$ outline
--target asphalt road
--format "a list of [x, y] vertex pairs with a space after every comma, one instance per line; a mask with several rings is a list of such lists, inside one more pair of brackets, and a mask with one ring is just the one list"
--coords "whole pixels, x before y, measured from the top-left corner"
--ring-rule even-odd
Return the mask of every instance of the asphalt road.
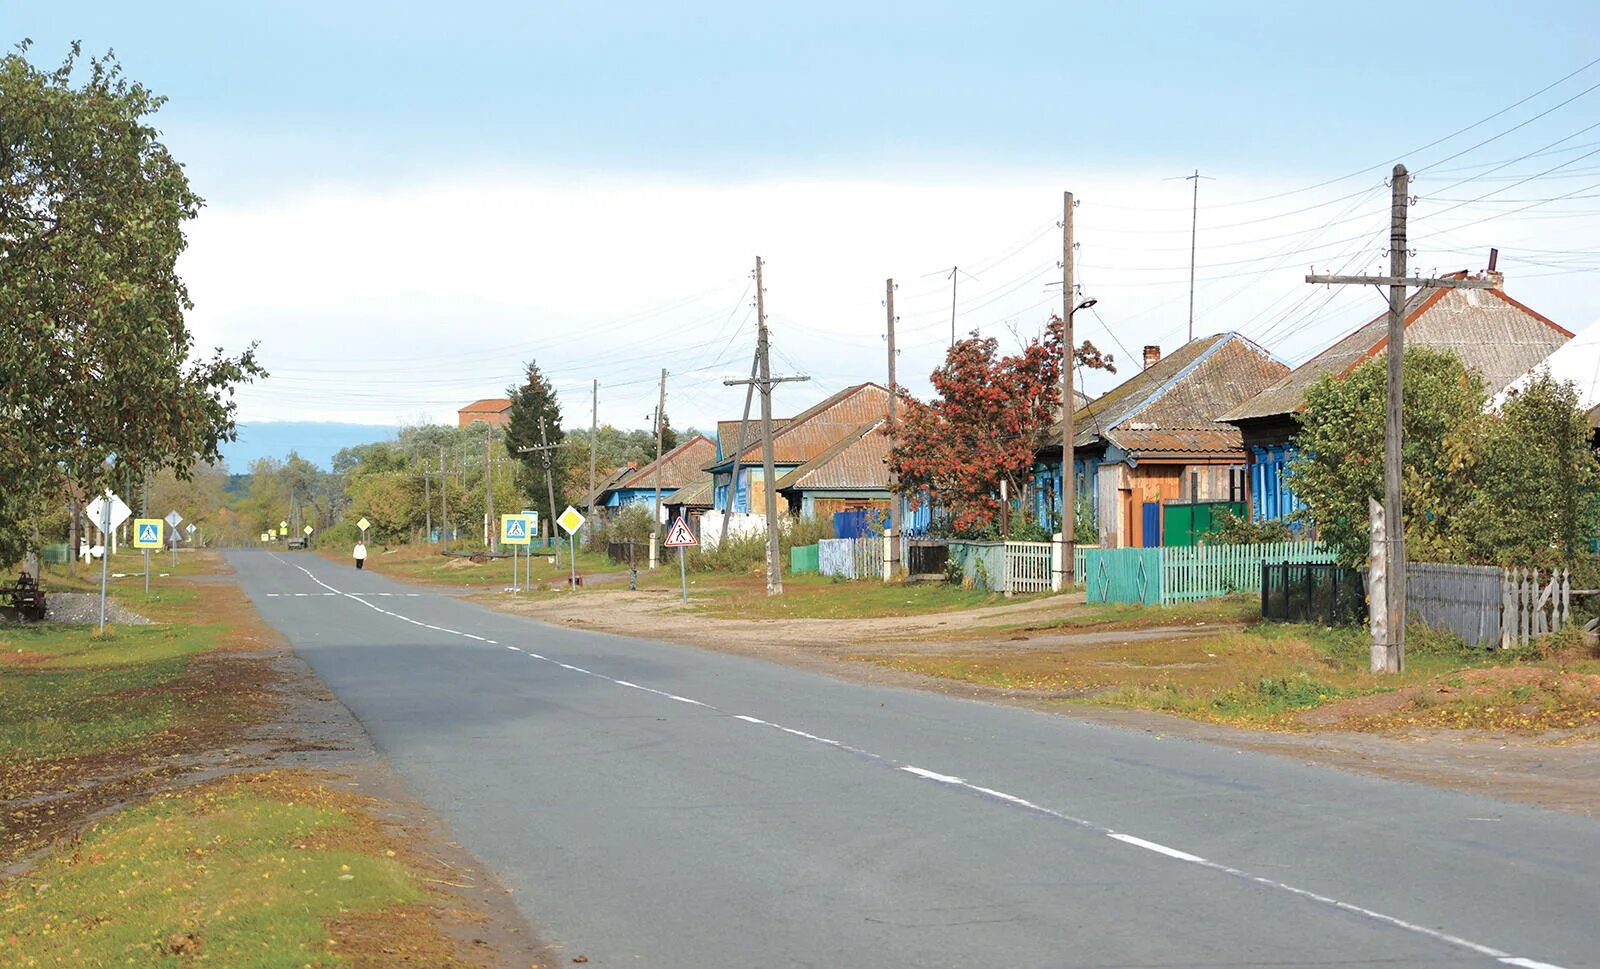
[[229, 555], [249, 596], [362, 722], [420, 799], [444, 817], [461, 843], [499, 874], [549, 940], [596, 967], [775, 969], [782, 967], [1374, 966], [1600, 966], [1600, 823], [1525, 806], [1330, 770], [1275, 757], [920, 692], [865, 686], [743, 657], [550, 626], [501, 614], [303, 553], [242, 552]]

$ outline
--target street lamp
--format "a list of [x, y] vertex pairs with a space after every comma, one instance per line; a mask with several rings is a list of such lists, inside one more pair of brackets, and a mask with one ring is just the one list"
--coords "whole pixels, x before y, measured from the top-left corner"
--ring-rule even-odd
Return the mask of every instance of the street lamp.
[[1098, 299], [1088, 298], [1080, 302], [1068, 312], [1063, 324], [1062, 390], [1061, 395], [1063, 415], [1062, 426], [1062, 455], [1060, 497], [1061, 516], [1063, 593], [1070, 593], [1075, 585], [1075, 520], [1076, 516], [1075, 475], [1075, 413], [1074, 387], [1075, 345], [1072, 322], [1077, 311], [1095, 306]]

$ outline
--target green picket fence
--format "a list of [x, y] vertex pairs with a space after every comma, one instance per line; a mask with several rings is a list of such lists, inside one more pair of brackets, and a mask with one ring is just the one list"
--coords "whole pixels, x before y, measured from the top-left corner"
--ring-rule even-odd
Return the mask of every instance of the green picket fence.
[[1160, 604], [1207, 599], [1235, 593], [1260, 593], [1262, 562], [1318, 563], [1335, 561], [1333, 554], [1317, 542], [1293, 542], [1246, 545], [1206, 545], [1187, 547], [1085, 549], [1082, 569], [1088, 602]]
[[1161, 549], [1161, 602], [1166, 603], [1198, 600], [1245, 592], [1259, 594], [1261, 587], [1261, 567], [1263, 562], [1302, 564], [1334, 562], [1335, 556], [1318, 542], [1289, 542], [1246, 545], [1201, 545], [1190, 547], [1170, 547]]

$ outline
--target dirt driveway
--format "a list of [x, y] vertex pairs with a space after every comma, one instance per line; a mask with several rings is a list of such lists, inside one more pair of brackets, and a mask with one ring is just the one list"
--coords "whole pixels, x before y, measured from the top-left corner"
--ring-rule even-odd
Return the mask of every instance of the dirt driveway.
[[989, 653], [1061, 651], [1135, 641], [1170, 641], [1175, 645], [1239, 628], [1231, 623], [1205, 623], [1136, 627], [1115, 623], [1074, 630], [1047, 628], [1082, 597], [1044, 599], [959, 612], [867, 619], [719, 619], [685, 609], [670, 591], [594, 591], [578, 595], [522, 599], [482, 596], [497, 608], [564, 626], [663, 640], [768, 659], [855, 681], [917, 689], [1014, 705], [1137, 729], [1161, 736], [1183, 737], [1287, 756], [1304, 762], [1456, 788], [1591, 816], [1600, 816], [1600, 740], [1592, 734], [1527, 734], [1431, 729], [1381, 734], [1320, 730], [1292, 733], [1246, 729], [1197, 721], [1158, 712], [1092, 706], [1066, 702], [1077, 697], [1043, 691], [1000, 689], [914, 673], [845, 657], [914, 653], [932, 655], [979, 650]]

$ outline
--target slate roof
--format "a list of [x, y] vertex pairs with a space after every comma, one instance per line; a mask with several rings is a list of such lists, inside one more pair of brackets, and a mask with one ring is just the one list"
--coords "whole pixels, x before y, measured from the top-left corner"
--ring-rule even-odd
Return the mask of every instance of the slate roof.
[[663, 497], [663, 503], [691, 507], [712, 507], [714, 503], [714, 480], [710, 474], [702, 471], [694, 482], [683, 487], [672, 493], [670, 499]]
[[[1423, 345], [1456, 353], [1467, 367], [1481, 375], [1490, 394], [1501, 390], [1573, 337], [1569, 331], [1506, 295], [1499, 286], [1487, 290], [1447, 289], [1423, 289], [1409, 298], [1403, 312], [1408, 346]], [[1387, 312], [1320, 352], [1260, 394], [1223, 414], [1221, 420], [1233, 422], [1295, 414], [1303, 407], [1307, 390], [1325, 375], [1341, 377], [1387, 348]], [[1468, 278], [1467, 270], [1449, 274], [1453, 278]]]
[[[868, 382], [848, 387], [826, 398], [787, 421], [781, 430], [775, 430], [773, 437], [775, 464], [801, 465], [817, 456], [866, 423], [884, 418], [887, 412], [888, 391], [876, 383]], [[762, 461], [762, 447], [758, 438], [746, 448], [740, 459], [742, 465], [749, 465]], [[733, 454], [725, 449], [722, 461], [706, 466], [720, 468], [731, 464]], [[737, 434], [737, 422], [726, 422], [733, 424]]]
[[599, 504], [602, 496], [614, 488], [615, 484], [625, 477], [633, 473], [637, 469], [624, 465], [613, 470], [599, 480], [594, 491], [583, 496], [580, 503], [582, 507], [587, 507], [592, 504]]
[[704, 464], [714, 458], [715, 445], [706, 435], [695, 435], [662, 456], [659, 462], [652, 461], [614, 484], [609, 490], [638, 489], [654, 489], [659, 469], [661, 491], [664, 497], [682, 487], [694, 483]]
[[885, 420], [866, 423], [814, 458], [778, 479], [776, 486], [778, 490], [887, 490], [889, 486], [887, 459], [890, 441], [884, 430]]
[[1511, 395], [1524, 389], [1539, 376], [1548, 373], [1555, 381], [1572, 383], [1576, 392], [1578, 407], [1586, 412], [1591, 427], [1600, 427], [1600, 323], [1595, 323], [1580, 332], [1498, 393], [1490, 402], [1491, 407], [1500, 408]]
[[[1076, 412], [1076, 447], [1086, 447], [1102, 439], [1135, 454], [1182, 453], [1228, 453], [1242, 450], [1242, 438], [1237, 428], [1217, 422], [1216, 418], [1288, 373], [1288, 367], [1258, 345], [1237, 333], [1230, 332], [1194, 339]], [[1059, 442], [1061, 428], [1058, 422], [1052, 430], [1051, 442]]]

